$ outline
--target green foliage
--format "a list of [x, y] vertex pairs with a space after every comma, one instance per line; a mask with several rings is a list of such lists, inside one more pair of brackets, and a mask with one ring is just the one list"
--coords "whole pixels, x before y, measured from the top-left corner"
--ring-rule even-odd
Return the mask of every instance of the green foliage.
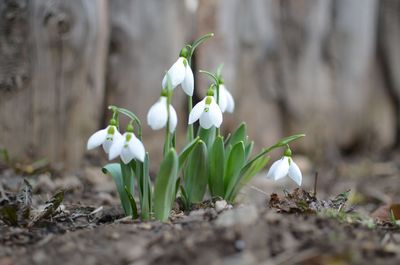
[[184, 189], [185, 189], [189, 205], [196, 202], [201, 202], [204, 196], [206, 190], [208, 179], [208, 169], [207, 152], [207, 148], [204, 142], [200, 141], [196, 146], [190, 156], [188, 160], [188, 164], [184, 181]]
[[[149, 173], [149, 154], [145, 154], [144, 161], [133, 160], [127, 164], [122, 163], [114, 163], [106, 165], [103, 169], [104, 173], [111, 175], [115, 182], [125, 215], [131, 215], [134, 219], [139, 217], [137, 205], [137, 196], [140, 207], [140, 216], [142, 220], [149, 220], [153, 217], [164, 222], [168, 219], [171, 209], [177, 195], [181, 196], [184, 205], [188, 210], [192, 204], [203, 201], [208, 186], [211, 196], [223, 198], [229, 202], [234, 202], [241, 188], [266, 166], [269, 158], [266, 154], [277, 148], [285, 147], [291, 142], [304, 136], [304, 134], [299, 134], [283, 138], [273, 145], [252, 156], [254, 142], [248, 139], [246, 123], [240, 124], [237, 129], [225, 138], [220, 135], [220, 128], [213, 127], [209, 129], [199, 128], [197, 132], [197, 137], [193, 140], [193, 124], [189, 124], [187, 128], [187, 144], [178, 155], [175, 150], [176, 140], [176, 133], [169, 131], [171, 98], [173, 93], [173, 89], [170, 75], [167, 71], [167, 85], [161, 90], [161, 96], [167, 98], [166, 105], [167, 112], [159, 115], [168, 115], [167, 122], [160, 127], [165, 127], [165, 139], [163, 149], [164, 156], [153, 188]], [[140, 120], [134, 113], [126, 109], [115, 106], [108, 106], [113, 113], [110, 124], [119, 127], [119, 114], [124, 115], [130, 119], [127, 130], [137, 134], [140, 141], [142, 137], [142, 129]], [[180, 55], [186, 58], [182, 60], [185, 67], [190, 67], [193, 54], [196, 48], [215, 34], [209, 33], [182, 48]], [[212, 82], [206, 95], [212, 96], [224, 82], [221, 74], [223, 65], [220, 65], [215, 74], [204, 70], [199, 70], [208, 76]], [[11, 212], [5, 209], [3, 216], [9, 216], [10, 224], [15, 219]], [[188, 110], [192, 110], [192, 97], [188, 95]], [[6, 151], [2, 151], [0, 154], [6, 162], [8, 160]], [[138, 193], [135, 201], [135, 182]]]
[[161, 221], [165, 221], [167, 220], [175, 198], [175, 186], [177, 181], [178, 173], [178, 167], [179, 163], [178, 161], [178, 157], [175, 150], [171, 149], [167, 154], [160, 167], [159, 173], [158, 173], [155, 185], [154, 200], [154, 209], [155, 217]]
[[[110, 175], [113, 179], [116, 185], [120, 200], [121, 200], [121, 204], [126, 215], [133, 215], [132, 209], [137, 207], [131, 206], [131, 202], [129, 198], [129, 194], [133, 195], [133, 176], [132, 181], [128, 180], [128, 175], [132, 173], [131, 168], [121, 162], [122, 163], [113, 163], [105, 165], [102, 170], [104, 174]], [[125, 187], [127, 187], [126, 189], [125, 191]], [[127, 183], [124, 182], [127, 181]], [[132, 183], [132, 185], [129, 184]]]
[[213, 196], [224, 197], [224, 178], [225, 152], [223, 138], [224, 137], [218, 136], [215, 140], [211, 148], [209, 156], [209, 187], [210, 191]]

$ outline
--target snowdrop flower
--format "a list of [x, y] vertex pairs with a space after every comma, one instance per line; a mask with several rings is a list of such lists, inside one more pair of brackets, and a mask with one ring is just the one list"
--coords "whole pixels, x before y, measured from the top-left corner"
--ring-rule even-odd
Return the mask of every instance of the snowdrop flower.
[[267, 174], [267, 178], [270, 178], [276, 180], [280, 179], [284, 177], [288, 176], [300, 186], [301, 186], [302, 178], [302, 174], [298, 166], [297, 165], [290, 156], [288, 156], [284, 155], [281, 159], [274, 162], [269, 170]]
[[111, 147], [109, 154], [109, 160], [111, 160], [119, 156], [120, 156], [123, 163], [128, 164], [132, 159], [136, 159], [143, 162], [145, 157], [145, 151], [143, 143], [135, 136], [133, 132], [133, 128], [129, 130], [129, 124], [127, 131], [119, 138], [115, 141]]
[[105, 128], [94, 133], [89, 139], [87, 143], [87, 150], [90, 150], [95, 148], [101, 145], [106, 153], [110, 153], [110, 149], [114, 142], [121, 138], [122, 138], [122, 136], [118, 130], [116, 126], [116, 122], [112, 120], [110, 123], [110, 125]]
[[[230, 113], [231, 113], [234, 111], [235, 103], [233, 98], [230, 92], [228, 91], [223, 83], [222, 82], [219, 86], [219, 105], [223, 113], [226, 111]], [[214, 98], [217, 99], [217, 96], [215, 92]]]
[[[163, 96], [160, 97], [160, 98], [150, 109], [147, 116], [147, 122], [150, 127], [154, 130], [158, 130], [165, 127], [167, 123], [168, 118], [167, 105], [167, 97]], [[177, 124], [177, 115], [175, 110], [172, 105], [169, 105], [170, 120], [169, 121], [169, 130], [171, 134], [175, 131]]]
[[172, 88], [174, 88], [180, 84], [185, 93], [189, 96], [193, 96], [194, 86], [194, 78], [193, 73], [186, 57], [188, 56], [188, 52], [187, 48], [183, 48], [180, 53], [180, 57], [178, 59], [171, 67], [167, 72], [162, 81], [162, 87], [163, 89], [167, 88], [167, 76], [169, 75], [171, 82]]
[[192, 124], [198, 120], [200, 120], [200, 126], [205, 129], [209, 129], [213, 126], [219, 128], [222, 122], [222, 113], [220, 108], [212, 96], [206, 96], [203, 100], [196, 104], [190, 113], [189, 118], [189, 124]]

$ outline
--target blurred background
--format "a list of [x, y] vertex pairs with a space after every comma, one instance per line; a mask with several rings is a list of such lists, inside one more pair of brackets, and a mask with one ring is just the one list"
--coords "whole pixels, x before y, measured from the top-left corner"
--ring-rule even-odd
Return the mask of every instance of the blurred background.
[[[395, 148], [399, 142], [400, 74], [400, 0], [210, 0], [204, 1], [190, 0], [0, 0], [0, 148], [5, 148], [13, 160], [34, 161], [43, 157], [68, 169], [79, 169], [86, 154], [86, 141], [92, 133], [105, 126], [109, 117], [106, 107], [111, 104], [127, 108], [135, 112], [143, 121], [145, 146], [157, 161], [161, 155], [163, 132], [154, 132], [145, 124], [148, 108], [159, 98], [163, 74], [174, 63], [182, 47], [205, 33], [214, 32], [215, 36], [196, 50], [193, 66], [194, 71], [201, 69], [215, 71], [220, 63], [224, 64], [223, 73], [226, 85], [236, 99], [236, 112], [224, 116], [223, 131], [233, 130], [243, 119], [248, 124], [249, 134], [258, 149], [274, 143], [277, 139], [291, 134], [304, 132], [308, 135], [292, 149], [310, 157], [316, 162], [356, 153], [377, 153]], [[186, 98], [179, 87], [172, 102], [179, 114], [179, 133], [183, 134], [187, 116]], [[206, 77], [195, 73], [195, 96], [197, 100], [204, 96], [209, 82]]]

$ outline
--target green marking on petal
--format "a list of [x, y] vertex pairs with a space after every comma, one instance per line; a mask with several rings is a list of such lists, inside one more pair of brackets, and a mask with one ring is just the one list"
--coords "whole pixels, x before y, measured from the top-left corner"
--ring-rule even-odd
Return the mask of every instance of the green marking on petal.
[[114, 135], [115, 131], [115, 127], [114, 126], [110, 126], [108, 129], [108, 132], [107, 130], [108, 135]]
[[212, 101], [212, 97], [208, 96], [207, 97], [205, 103], [206, 105], [210, 105]]
[[132, 138], [132, 134], [131, 133], [127, 133], [129, 134], [126, 134], [126, 142], [128, 143]]

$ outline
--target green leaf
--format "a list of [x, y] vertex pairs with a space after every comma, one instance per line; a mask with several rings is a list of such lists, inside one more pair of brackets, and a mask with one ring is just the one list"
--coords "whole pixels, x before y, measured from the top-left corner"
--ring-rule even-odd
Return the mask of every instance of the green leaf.
[[192, 152], [188, 160], [188, 165], [184, 181], [184, 186], [188, 196], [190, 203], [198, 202], [202, 201], [205, 193], [208, 181], [208, 175], [207, 147], [203, 141], [200, 141], [199, 143]]
[[296, 140], [305, 136], [305, 134], [297, 134], [284, 138], [280, 139], [278, 142], [273, 145], [269, 147], [264, 149], [249, 161], [245, 166], [247, 168], [253, 161], [258, 159], [271, 151], [277, 148], [282, 147], [290, 143], [291, 142]]
[[199, 138], [204, 141], [204, 142], [208, 148], [212, 148], [211, 147], [215, 140], [215, 132], [216, 128], [214, 127], [209, 128], [211, 129], [205, 129], [201, 127], [199, 127], [198, 134]]
[[184, 209], [186, 210], [190, 210], [190, 203], [188, 195], [183, 185], [180, 185], [181, 197], [182, 201], [184, 205]]
[[223, 197], [224, 193], [224, 176], [225, 158], [225, 154], [223, 138], [219, 135], [214, 142], [213, 146], [211, 148], [209, 156], [209, 188], [212, 196], [218, 196]]
[[245, 161], [247, 161], [253, 149], [254, 143], [253, 141], [252, 141], [248, 143], [245, 148]]
[[142, 169], [143, 170], [142, 177], [142, 181], [143, 185], [142, 190], [143, 190], [143, 194], [141, 202], [141, 211], [142, 219], [144, 220], [148, 220], [150, 219], [151, 205], [151, 188], [149, 172], [149, 157], [148, 153], [146, 153], [145, 158]]
[[132, 214], [132, 219], [137, 219], [138, 217], [138, 213], [137, 209], [136, 202], [133, 196], [130, 192], [127, 186], [125, 186], [125, 191], [128, 197], [130, 203]]
[[134, 193], [134, 181], [133, 174], [132, 170], [130, 166], [125, 164], [122, 162], [120, 163], [122, 176], [123, 185], [127, 187], [129, 192], [133, 195]]
[[293, 141], [294, 141], [300, 138], [305, 137], [305, 134], [296, 134], [294, 135], [280, 139], [277, 143], [272, 146], [278, 147], [281, 147], [286, 145]]
[[243, 166], [245, 162], [245, 149], [244, 145], [242, 141], [241, 141], [234, 145], [228, 157], [225, 171], [224, 182], [225, 190], [225, 194], [224, 199], [228, 198], [230, 194], [235, 188], [238, 183], [238, 180], [240, 176], [240, 171]]
[[155, 216], [158, 220], [163, 221], [167, 221], [175, 196], [175, 185], [177, 180], [178, 174], [178, 167], [179, 163], [178, 161], [178, 157], [175, 150], [171, 149], [167, 154], [164, 160], [162, 161], [159, 172], [156, 179], [154, 195], [154, 208]]
[[196, 146], [198, 143], [200, 138], [198, 137], [197, 137], [187, 145], [184, 148], [179, 155], [179, 171], [181, 170], [188, 157], [193, 150]]
[[108, 164], [102, 168], [103, 173], [106, 174], [110, 175], [113, 179], [116, 185], [117, 189], [121, 202], [125, 215], [132, 215], [132, 210], [130, 204], [129, 199], [124, 187], [123, 178], [121, 167], [122, 166], [118, 163], [110, 163], [112, 164]]
[[245, 185], [259, 172], [265, 167], [268, 162], [270, 158], [271, 157], [266, 157], [264, 156], [252, 162], [246, 170], [242, 169], [240, 173], [240, 177], [238, 183], [235, 188], [233, 192], [231, 193], [227, 199], [227, 201], [231, 202], [235, 202], [234, 201], [240, 189]]
[[244, 143], [246, 143], [247, 132], [246, 125], [245, 123], [241, 123], [238, 127], [234, 132], [230, 138], [228, 142], [228, 147], [229, 145], [233, 146], [240, 142], [241, 141]]

